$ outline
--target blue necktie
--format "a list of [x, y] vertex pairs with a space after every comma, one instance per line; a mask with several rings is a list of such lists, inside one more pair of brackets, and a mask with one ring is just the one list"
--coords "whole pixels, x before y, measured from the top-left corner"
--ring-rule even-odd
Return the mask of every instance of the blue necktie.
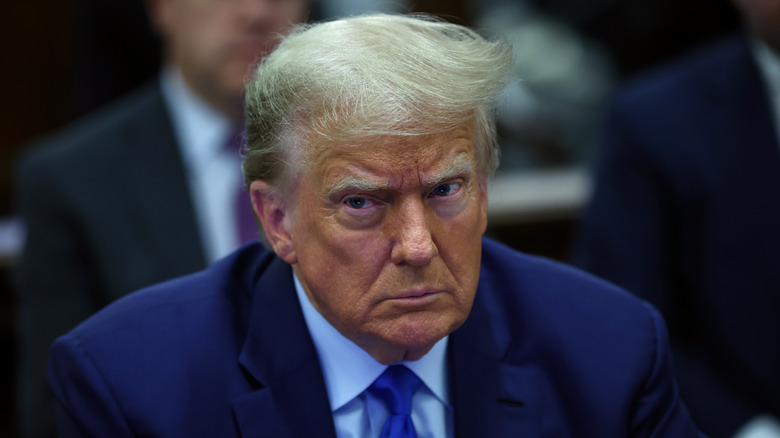
[[417, 438], [411, 416], [413, 395], [422, 386], [422, 381], [409, 369], [401, 365], [394, 365], [387, 368], [369, 387], [369, 391], [384, 402], [388, 410], [389, 414], [380, 434], [380, 438]]

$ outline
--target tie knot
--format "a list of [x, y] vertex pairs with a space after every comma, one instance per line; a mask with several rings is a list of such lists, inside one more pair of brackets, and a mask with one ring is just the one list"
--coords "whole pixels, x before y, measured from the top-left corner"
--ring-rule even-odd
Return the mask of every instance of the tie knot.
[[413, 372], [403, 365], [394, 365], [387, 368], [372, 384], [369, 389], [371, 393], [382, 400], [391, 414], [398, 415], [410, 415], [412, 407], [412, 398], [414, 394], [422, 385], [422, 382]]

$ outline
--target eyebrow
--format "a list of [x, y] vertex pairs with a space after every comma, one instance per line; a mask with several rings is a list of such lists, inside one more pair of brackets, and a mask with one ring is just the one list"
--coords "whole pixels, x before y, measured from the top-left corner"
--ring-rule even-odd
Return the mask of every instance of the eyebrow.
[[[466, 154], [459, 154], [442, 169], [430, 177], [422, 180], [422, 186], [435, 186], [446, 180], [463, 175], [475, 173], [475, 166], [472, 159]], [[338, 182], [327, 190], [327, 193], [332, 194], [347, 190], [366, 192], [375, 192], [393, 190], [389, 181], [383, 182], [374, 181], [354, 175], [346, 175], [338, 180]]]
[[426, 186], [435, 186], [442, 182], [453, 178], [459, 176], [475, 173], [475, 167], [473, 161], [469, 155], [461, 153], [448, 163], [448, 165], [429, 178], [423, 180], [422, 183]]

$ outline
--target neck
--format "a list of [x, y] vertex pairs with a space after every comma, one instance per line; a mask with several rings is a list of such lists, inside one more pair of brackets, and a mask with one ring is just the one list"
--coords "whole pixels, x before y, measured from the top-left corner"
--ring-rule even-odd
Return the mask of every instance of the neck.
[[186, 71], [172, 63], [173, 67], [181, 77], [186, 87], [196, 96], [216, 111], [236, 124], [243, 123], [244, 118], [243, 107], [243, 99], [242, 92], [238, 91], [234, 93], [226, 92], [220, 88], [218, 84], [214, 83], [204, 78], [199, 78], [188, 75]]

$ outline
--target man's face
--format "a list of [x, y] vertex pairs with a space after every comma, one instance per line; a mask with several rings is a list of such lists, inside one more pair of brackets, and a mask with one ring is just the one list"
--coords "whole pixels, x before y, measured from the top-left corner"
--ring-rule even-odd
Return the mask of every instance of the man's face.
[[287, 30], [291, 24], [305, 21], [308, 9], [308, 0], [151, 0], [151, 9], [154, 20], [165, 42], [168, 59], [180, 68], [188, 84], [200, 95], [223, 111], [228, 104], [231, 111], [241, 111], [241, 95], [250, 66], [273, 48], [279, 34]]
[[418, 359], [438, 341], [461, 325], [469, 314], [477, 288], [481, 256], [481, 238], [486, 228], [487, 193], [485, 180], [477, 175], [471, 122], [449, 132], [424, 136], [376, 137], [353, 144], [327, 144], [314, 150], [298, 181], [297, 198], [282, 220], [291, 245], [276, 253], [292, 264], [310, 300], [322, 315], [345, 336], [360, 346], [380, 362], [387, 363]]

